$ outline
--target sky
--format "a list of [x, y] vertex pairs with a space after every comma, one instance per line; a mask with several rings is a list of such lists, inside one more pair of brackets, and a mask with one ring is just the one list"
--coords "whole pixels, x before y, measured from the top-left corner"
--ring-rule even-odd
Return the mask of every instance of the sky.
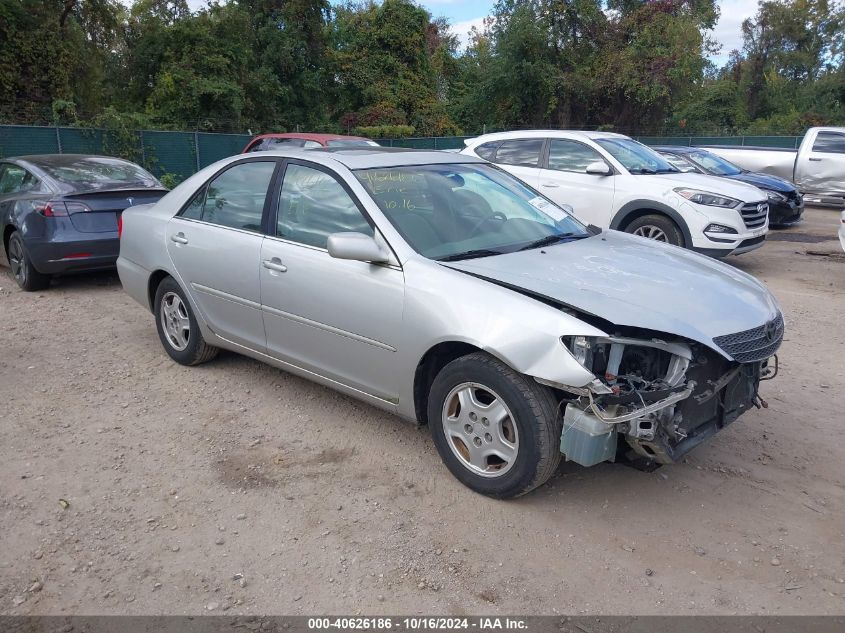
[[[448, 18], [454, 31], [464, 44], [467, 40], [467, 34], [473, 26], [481, 27], [483, 20], [492, 10], [495, 0], [417, 0], [434, 16], [444, 16]], [[754, 15], [757, 9], [757, 0], [719, 0], [721, 15], [712, 35], [723, 46], [719, 55], [713, 57], [712, 61], [718, 65], [726, 63], [730, 50], [742, 48], [741, 27], [743, 20]]]
[[[468, 33], [473, 26], [480, 27], [484, 18], [491, 13], [495, 0], [416, 0], [435, 17], [444, 16], [449, 19], [454, 33], [460, 37], [462, 43], [466, 43]], [[721, 16], [712, 35], [722, 46], [721, 53], [711, 59], [719, 66], [726, 61], [731, 50], [741, 48], [742, 42], [740, 27], [743, 20], [756, 12], [758, 0], [719, 0]], [[187, 0], [193, 9], [206, 5], [206, 0]]]

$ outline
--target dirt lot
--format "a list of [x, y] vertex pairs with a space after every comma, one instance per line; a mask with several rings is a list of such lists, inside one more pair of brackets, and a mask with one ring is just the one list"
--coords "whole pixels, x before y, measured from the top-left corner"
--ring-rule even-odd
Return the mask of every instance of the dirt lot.
[[841, 316], [845, 311], [845, 260], [836, 241], [838, 213], [810, 209], [802, 227], [775, 233], [763, 249], [729, 261], [767, 282], [785, 309], [788, 333], [780, 354], [781, 375], [761, 392], [770, 408], [751, 412], [681, 463], [649, 474], [611, 463], [588, 469], [565, 463], [545, 487], [515, 502], [496, 502], [474, 494], [454, 480], [440, 462], [427, 431], [275, 369], [229, 353], [198, 369], [173, 364], [160, 347], [151, 316], [124, 294], [115, 274], [67, 278], [41, 294], [20, 293], [6, 269], [0, 271], [0, 434], [0, 612], [8, 614], [391, 613], [845, 614], [845, 349]]

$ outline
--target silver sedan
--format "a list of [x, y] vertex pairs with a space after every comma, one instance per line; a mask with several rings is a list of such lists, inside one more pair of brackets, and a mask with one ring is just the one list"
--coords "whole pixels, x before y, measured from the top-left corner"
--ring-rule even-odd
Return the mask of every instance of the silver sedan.
[[383, 148], [270, 152], [225, 159], [195, 174], [156, 204], [133, 207], [123, 213], [118, 271], [125, 290], [153, 313], [163, 347], [174, 361], [190, 366], [211, 360], [220, 347], [244, 354], [321, 383], [430, 428], [441, 459], [461, 482], [481, 493], [502, 499], [524, 494], [548, 480], [563, 457], [585, 466], [631, 458], [670, 464], [760, 402], [759, 383], [777, 373], [773, 357], [783, 337], [783, 320], [775, 300], [759, 281], [727, 265], [672, 246], [579, 224], [568, 212], [493, 165], [471, 157], [441, 152], [391, 151]]

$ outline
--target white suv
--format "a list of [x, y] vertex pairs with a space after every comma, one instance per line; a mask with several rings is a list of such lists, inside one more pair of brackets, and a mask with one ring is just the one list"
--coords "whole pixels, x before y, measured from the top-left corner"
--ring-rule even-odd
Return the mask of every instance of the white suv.
[[462, 153], [481, 157], [502, 167], [557, 203], [571, 206], [579, 220], [604, 228], [611, 228], [678, 245], [715, 257], [746, 252], [762, 246], [768, 231], [768, 206], [766, 194], [754, 186], [701, 174], [681, 173], [656, 152], [624, 135], [602, 132], [535, 130], [490, 134], [467, 140]]

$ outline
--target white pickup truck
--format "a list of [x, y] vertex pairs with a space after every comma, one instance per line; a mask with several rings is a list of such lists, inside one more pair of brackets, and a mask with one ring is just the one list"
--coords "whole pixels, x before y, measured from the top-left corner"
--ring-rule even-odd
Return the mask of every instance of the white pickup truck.
[[742, 253], [761, 247], [768, 231], [768, 204], [766, 194], [751, 185], [702, 174], [682, 173], [652, 149], [620, 134], [601, 132], [534, 130], [490, 134], [467, 140], [462, 153], [478, 156], [496, 164], [518, 177], [556, 203], [570, 206], [581, 221], [605, 228], [615, 229], [688, 248], [715, 257]]
[[708, 150], [731, 161], [740, 167], [750, 171], [767, 173], [792, 181], [803, 195], [805, 202], [833, 206], [840, 208], [845, 207], [845, 127], [814, 127], [807, 130], [798, 150], [745, 146], [707, 146]]

